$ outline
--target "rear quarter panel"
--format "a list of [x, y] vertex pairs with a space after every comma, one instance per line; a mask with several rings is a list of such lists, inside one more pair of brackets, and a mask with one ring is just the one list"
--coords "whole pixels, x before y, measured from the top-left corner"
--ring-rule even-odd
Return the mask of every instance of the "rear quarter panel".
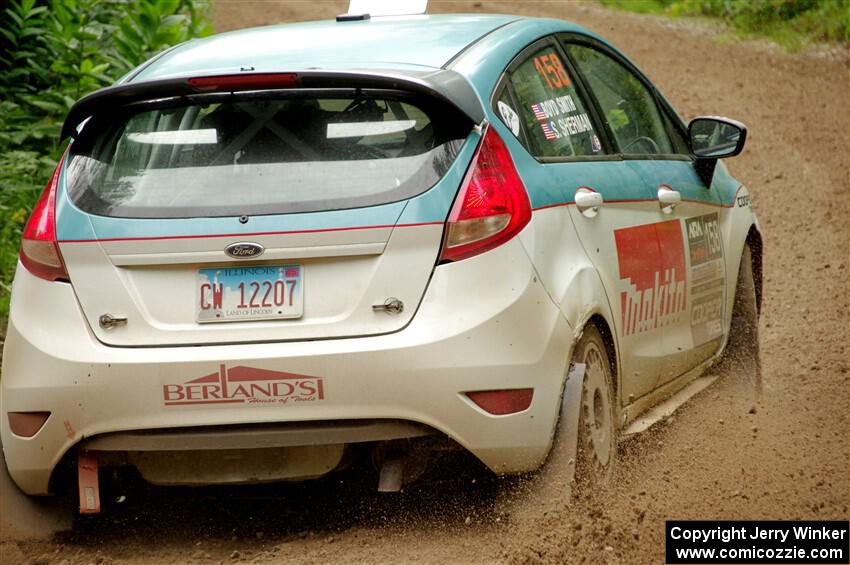
[[518, 53], [530, 44], [546, 36], [561, 32], [582, 33], [604, 42], [604, 39], [577, 25], [562, 20], [525, 18], [511, 23], [490, 34], [466, 50], [450, 67], [468, 78], [478, 96], [490, 122], [508, 146], [535, 208], [532, 221], [520, 237], [544, 285], [552, 298], [560, 307], [569, 324], [580, 334], [581, 327], [592, 314], [601, 314], [611, 324], [611, 311], [599, 277], [579, 241], [566, 208], [573, 200], [571, 195], [545, 194], [548, 183], [542, 181], [543, 168], [526, 150], [503, 123], [493, 110], [491, 100], [494, 88], [506, 68]]

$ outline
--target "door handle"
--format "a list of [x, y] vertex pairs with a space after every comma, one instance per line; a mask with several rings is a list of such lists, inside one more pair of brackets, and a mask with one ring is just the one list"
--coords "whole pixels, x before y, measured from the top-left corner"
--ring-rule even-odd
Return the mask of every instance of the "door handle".
[[576, 190], [575, 197], [576, 208], [586, 217], [591, 218], [596, 216], [599, 208], [604, 202], [602, 195], [593, 189], [588, 187], [580, 187]]
[[682, 200], [681, 193], [666, 185], [660, 185], [657, 191], [657, 195], [662, 212], [669, 215], [673, 210]]

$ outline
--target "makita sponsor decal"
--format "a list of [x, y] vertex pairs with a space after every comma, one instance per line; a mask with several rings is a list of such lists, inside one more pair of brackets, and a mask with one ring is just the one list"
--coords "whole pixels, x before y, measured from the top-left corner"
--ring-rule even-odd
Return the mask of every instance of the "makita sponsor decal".
[[322, 378], [285, 372], [241, 366], [228, 368], [222, 363], [218, 371], [181, 383], [162, 384], [162, 393], [163, 403], [167, 406], [181, 406], [201, 404], [280, 404], [320, 401], [324, 399], [324, 382]]
[[686, 309], [687, 301], [686, 273], [684, 243], [679, 219], [663, 222], [615, 230], [615, 238], [618, 258], [620, 282], [621, 321], [624, 335], [629, 336], [678, 322]]

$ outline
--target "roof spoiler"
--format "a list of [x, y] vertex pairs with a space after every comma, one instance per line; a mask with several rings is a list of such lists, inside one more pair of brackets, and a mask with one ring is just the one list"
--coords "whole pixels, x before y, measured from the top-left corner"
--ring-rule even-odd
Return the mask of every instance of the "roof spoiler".
[[60, 139], [76, 136], [79, 125], [96, 112], [109, 112], [129, 104], [142, 101], [194, 95], [212, 91], [227, 91], [236, 92], [285, 88], [367, 88], [400, 89], [439, 98], [455, 107], [477, 124], [484, 120], [484, 111], [475, 92], [467, 80], [455, 71], [441, 69], [432, 71], [388, 71], [372, 70], [332, 71], [315, 70], [274, 73], [242, 73], [222, 75], [171, 78], [121, 84], [101, 89], [82, 98], [72, 106], [62, 127]]

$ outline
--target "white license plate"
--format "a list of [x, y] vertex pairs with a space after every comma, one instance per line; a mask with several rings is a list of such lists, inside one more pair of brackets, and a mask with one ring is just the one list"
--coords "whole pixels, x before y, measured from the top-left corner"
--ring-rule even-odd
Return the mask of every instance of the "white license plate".
[[196, 292], [196, 321], [201, 322], [224, 322], [300, 318], [303, 314], [303, 300], [304, 290], [302, 265], [269, 265], [263, 266], [217, 268], [199, 269], [197, 273]]

